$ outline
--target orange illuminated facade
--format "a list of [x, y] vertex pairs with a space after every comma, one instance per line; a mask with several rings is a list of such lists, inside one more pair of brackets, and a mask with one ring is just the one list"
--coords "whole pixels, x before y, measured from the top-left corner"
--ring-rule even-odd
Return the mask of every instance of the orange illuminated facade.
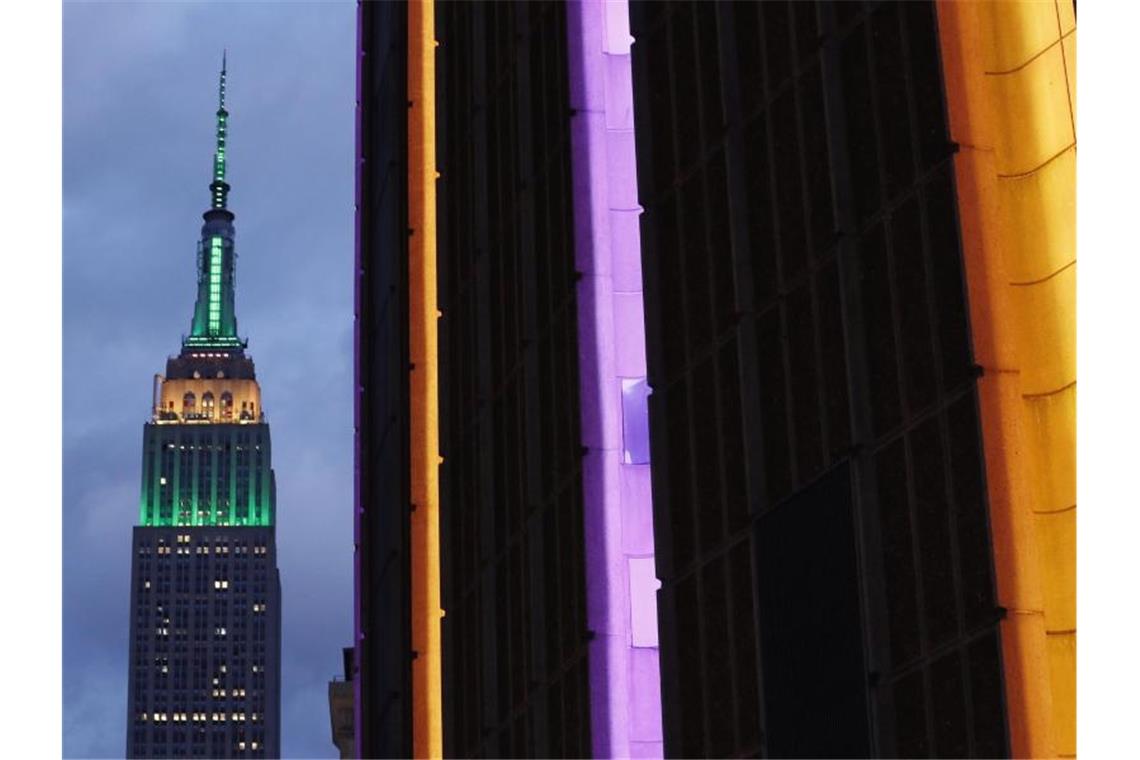
[[256, 379], [238, 378], [192, 378], [172, 379], [159, 376], [154, 421], [159, 424], [170, 423], [199, 423], [208, 424], [222, 422], [248, 424], [256, 422], [260, 415], [260, 390]]
[[410, 481], [412, 508], [410, 531], [411, 593], [411, 642], [415, 655], [412, 663], [413, 751], [415, 757], [442, 757], [442, 705], [441, 696], [439, 518], [439, 465], [437, 335], [436, 260], [436, 192], [434, 70], [434, 2], [410, 2], [407, 9], [408, 25], [408, 224], [410, 232], [408, 255], [410, 446]]
[[951, 135], [959, 147], [955, 163], [974, 352], [983, 373], [978, 383], [999, 604], [1007, 610], [1002, 625], [1003, 658], [1012, 756], [1019, 757], [1074, 757], [1076, 753], [1076, 560], [1075, 431], [1076, 414], [1075, 75], [1075, 8], [1070, 0], [1042, 2], [938, 2], [938, 15]]

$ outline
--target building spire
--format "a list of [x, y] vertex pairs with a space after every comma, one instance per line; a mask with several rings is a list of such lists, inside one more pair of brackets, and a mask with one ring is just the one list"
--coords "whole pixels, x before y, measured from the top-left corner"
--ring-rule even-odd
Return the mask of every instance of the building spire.
[[228, 113], [225, 107], [226, 53], [224, 49], [222, 66], [219, 81], [219, 105], [216, 114], [216, 147], [214, 158], [213, 180], [210, 185], [212, 209], [226, 209], [229, 186], [225, 181], [226, 167], [226, 142]]
[[235, 265], [233, 214], [227, 207], [227, 198], [230, 187], [226, 181], [226, 145], [228, 112], [225, 106], [226, 54], [224, 51], [219, 80], [216, 137], [210, 207], [203, 215], [204, 221], [198, 256], [198, 292], [190, 335], [183, 339], [183, 349], [191, 351], [229, 349], [243, 349], [246, 343], [238, 337], [234, 305]]

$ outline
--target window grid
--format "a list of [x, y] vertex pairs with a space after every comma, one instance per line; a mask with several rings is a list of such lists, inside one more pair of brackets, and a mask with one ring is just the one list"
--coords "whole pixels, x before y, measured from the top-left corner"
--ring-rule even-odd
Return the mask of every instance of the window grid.
[[573, 253], [565, 9], [557, 3], [437, 5], [437, 35], [440, 45], [437, 86], [441, 93], [439, 122], [439, 206], [441, 453], [441, 540], [443, 547], [445, 754], [461, 756], [498, 755], [584, 756], [590, 750], [585, 615], [575, 286]]
[[[850, 538], [859, 548], [861, 623], [852, 628], [882, 684], [869, 689], [879, 751], [1004, 754], [1006, 735], [984, 484], [953, 186], [952, 148], [947, 139], [934, 14], [931, 3], [632, 3], [639, 154], [653, 447], [669, 464], [654, 474], [655, 513], [666, 550], [660, 552], [666, 752], [685, 755], [737, 755], [776, 750], [782, 740], [771, 726], [761, 747], [761, 718], [782, 703], [762, 705], [765, 680], [757, 673], [760, 694], [748, 693], [760, 631], [746, 611], [762, 588], [729, 583], [718, 564], [729, 546], [750, 546], [765, 515], [779, 515], [837, 466], [848, 461], [859, 474]], [[743, 709], [733, 733], [715, 699], [728, 692]], [[728, 648], [717, 637], [725, 599], [735, 625]], [[733, 679], [713, 678], [724, 657], [734, 657]], [[949, 731], [932, 717], [941, 711], [961, 724]], [[719, 482], [706, 462], [721, 462]], [[738, 461], [724, 461], [740, 440]]]

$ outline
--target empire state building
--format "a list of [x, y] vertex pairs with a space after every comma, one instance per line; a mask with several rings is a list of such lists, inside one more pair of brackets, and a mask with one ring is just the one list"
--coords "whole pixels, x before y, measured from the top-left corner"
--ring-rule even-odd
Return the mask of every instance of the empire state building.
[[275, 547], [275, 487], [269, 433], [252, 358], [246, 354], [247, 342], [238, 336], [235, 312], [235, 216], [227, 207], [229, 187], [226, 181], [228, 112], [225, 107], [225, 59], [220, 76], [210, 208], [204, 213], [197, 253], [197, 296], [190, 330], [177, 355], [168, 358], [164, 375], [155, 376], [152, 415], [144, 426], [139, 523], [133, 530], [130, 605], [130, 661], [126, 748], [128, 757], [278, 757], [279, 751], [281, 594]]

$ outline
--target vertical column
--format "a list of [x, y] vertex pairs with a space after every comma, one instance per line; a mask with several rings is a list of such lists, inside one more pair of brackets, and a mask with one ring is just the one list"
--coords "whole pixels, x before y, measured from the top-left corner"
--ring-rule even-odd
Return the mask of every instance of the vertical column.
[[362, 598], [362, 544], [363, 535], [361, 493], [361, 352], [361, 280], [362, 264], [361, 239], [361, 210], [362, 198], [361, 187], [363, 139], [361, 135], [364, 45], [363, 38], [363, 1], [357, 0], [356, 23], [356, 45], [354, 131], [354, 255], [353, 412], [353, 531], [354, 542], [353, 563], [353, 633], [354, 659], [352, 676], [353, 694], [353, 757], [364, 757], [361, 661], [363, 619]]
[[1040, 2], [937, 3], [952, 138], [961, 146], [955, 164], [975, 355], [984, 372], [978, 383], [999, 603], [1008, 611], [1002, 626], [1003, 654], [1013, 756], [1075, 756], [1075, 373], [1075, 14], [1071, 0]]
[[657, 630], [656, 588], [650, 472], [643, 302], [632, 93], [627, 0], [581, 0], [568, 4], [568, 49], [572, 119], [571, 131], [576, 269], [582, 274], [578, 287], [581, 423], [584, 447], [583, 482], [587, 580], [587, 623], [594, 636], [590, 646], [591, 733], [595, 757], [661, 757], [663, 753]]
[[435, 79], [434, 1], [420, 0], [408, 4], [408, 135], [409, 311], [410, 474], [412, 508], [411, 525], [412, 645], [415, 655], [412, 665], [413, 716], [413, 752], [415, 757], [442, 757], [442, 742], [439, 544], [439, 480], [438, 389], [436, 237]]
[[225, 492], [228, 503], [228, 516], [224, 524], [228, 526], [237, 525], [237, 510], [238, 453], [237, 449], [239, 440], [238, 436], [234, 431], [222, 431], [222, 436], [225, 441], [224, 445], [229, 451], [223, 451], [223, 455], [227, 464], [226, 469]]

